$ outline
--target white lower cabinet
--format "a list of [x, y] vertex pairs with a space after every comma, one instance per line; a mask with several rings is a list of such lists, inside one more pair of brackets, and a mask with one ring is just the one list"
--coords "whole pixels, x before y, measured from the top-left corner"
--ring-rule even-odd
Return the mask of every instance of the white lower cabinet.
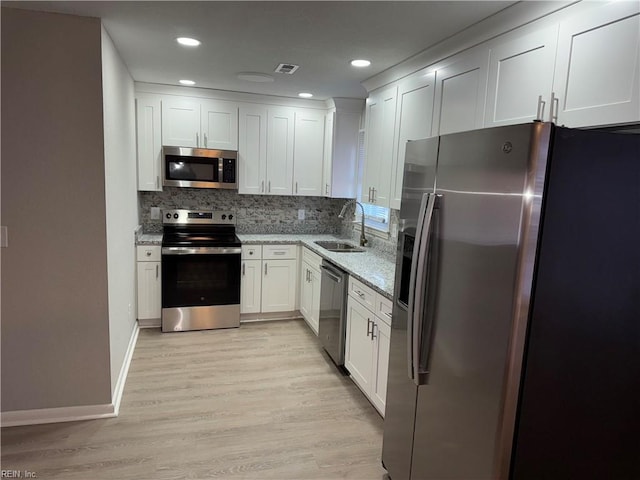
[[[347, 320], [345, 354], [345, 367], [350, 373], [353, 380], [359, 387], [383, 417], [385, 409], [390, 339], [390, 323], [391, 301], [351, 277], [347, 307]], [[374, 299], [373, 309], [366, 299]]]
[[161, 246], [137, 246], [137, 316], [138, 320], [152, 320], [161, 318]]
[[296, 310], [297, 274], [298, 262], [296, 245], [247, 245], [242, 247], [241, 314], [252, 314], [282, 312], [290, 312]]
[[302, 261], [300, 275], [300, 311], [306, 322], [315, 334], [318, 335], [319, 325], [320, 299], [321, 289], [320, 280], [321, 276], [320, 267], [322, 258], [304, 247], [302, 255]]

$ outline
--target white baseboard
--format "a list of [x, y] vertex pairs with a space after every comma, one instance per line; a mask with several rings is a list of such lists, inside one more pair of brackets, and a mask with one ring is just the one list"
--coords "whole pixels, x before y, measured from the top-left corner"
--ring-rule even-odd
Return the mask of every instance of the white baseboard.
[[283, 320], [302, 319], [301, 315], [299, 311], [293, 311], [289, 312], [260, 313], [252, 314], [241, 314], [240, 323], [262, 322], [267, 321], [278, 321]]
[[130, 339], [123, 363], [112, 397], [112, 402], [114, 406], [114, 412], [117, 417], [121, 401], [130, 365], [137, 341], [140, 329], [136, 322]]
[[2, 412], [0, 422], [2, 427], [65, 422], [105, 418], [111, 418], [116, 416], [113, 404], [103, 404], [101, 405], [89, 405], [81, 406], [52, 408], [25, 410]]
[[112, 418], [118, 415], [121, 400], [129, 368], [138, 337], [140, 327], [136, 324], [131, 336], [123, 364], [115, 387], [111, 404], [77, 406], [11, 411], [0, 413], [0, 426], [6, 427], [64, 422], [99, 419], [104, 418]]

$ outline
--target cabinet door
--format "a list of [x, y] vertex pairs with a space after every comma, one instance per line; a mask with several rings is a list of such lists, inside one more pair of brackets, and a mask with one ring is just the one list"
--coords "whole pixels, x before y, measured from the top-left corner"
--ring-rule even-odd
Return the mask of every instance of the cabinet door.
[[390, 327], [380, 319], [376, 318], [374, 334], [374, 351], [373, 358], [374, 364], [373, 371], [374, 371], [370, 397], [372, 402], [379, 412], [384, 416], [386, 400], [390, 339]]
[[267, 162], [266, 179], [267, 183], [266, 192], [275, 195], [292, 195], [293, 189], [293, 173], [294, 129], [294, 110], [290, 108], [268, 108], [268, 115], [267, 138]]
[[178, 98], [168, 97], [162, 101], [162, 145], [190, 147], [201, 147], [203, 144], [200, 135], [200, 101], [196, 99], [176, 97]]
[[554, 25], [518, 38], [514, 38], [492, 48], [490, 54], [486, 110], [484, 127], [489, 127], [533, 121], [538, 115], [538, 99], [541, 95], [545, 110], [540, 110], [541, 120], [545, 120], [544, 115], [549, 112], [557, 45], [558, 25]]
[[434, 136], [481, 128], [484, 122], [484, 109], [486, 93], [489, 50], [485, 46], [467, 53], [456, 55], [453, 63], [436, 72], [435, 104], [432, 136]]
[[594, 8], [581, 15], [561, 23], [558, 44], [558, 50], [554, 84], [554, 90], [558, 98], [558, 116], [557, 123], [572, 127], [603, 125], [640, 121], [640, 104], [639, 100], [640, 80], [639, 74], [640, 56], [640, 3], [636, 1], [628, 2], [621, 1]]
[[321, 288], [321, 271], [315, 268], [310, 268], [310, 274], [312, 289], [312, 298], [309, 323], [313, 331], [318, 335], [319, 327], [320, 304]]
[[323, 176], [322, 195], [326, 197], [331, 197], [332, 185], [332, 164], [334, 140], [335, 135], [334, 130], [336, 111], [331, 111], [325, 114], [324, 148], [323, 169]]
[[243, 260], [242, 265], [241, 290], [241, 313], [259, 313], [261, 308], [261, 291], [262, 277], [261, 270], [262, 262], [259, 260]]
[[368, 396], [371, 391], [374, 343], [367, 332], [370, 331], [373, 317], [372, 313], [358, 302], [349, 297], [347, 305], [347, 319], [345, 353], [345, 367], [351, 374], [352, 378]]
[[239, 109], [239, 130], [238, 161], [239, 193], [244, 194], [264, 194], [266, 190], [267, 133], [267, 108], [259, 105], [242, 105]]
[[296, 110], [295, 115], [294, 142], [294, 179], [294, 194], [300, 196], [322, 196], [322, 188], [324, 145], [324, 136], [325, 122], [324, 113], [311, 110]]
[[397, 86], [393, 86], [371, 96], [370, 100], [367, 106], [366, 151], [361, 197], [363, 202], [388, 207], [391, 187], [391, 174], [394, 157], [394, 144], [397, 98]]
[[137, 151], [138, 191], [162, 191], [160, 178], [162, 155], [161, 122], [161, 101], [159, 96], [143, 94], [138, 94], [136, 101]]
[[296, 304], [296, 281], [297, 259], [290, 259], [288, 260], [275, 260], [263, 261], [262, 282], [262, 307], [261, 311], [264, 313], [273, 312], [286, 312], [295, 310]]
[[390, 205], [394, 209], [400, 209], [401, 201], [406, 145], [407, 141], [427, 138], [431, 135], [435, 84], [435, 72], [421, 72], [404, 81], [399, 88], [398, 105], [396, 121], [397, 139], [395, 162], [392, 168], [392, 176], [391, 183], [392, 187]]
[[208, 100], [201, 103], [201, 118], [202, 140], [201, 145], [205, 148], [228, 150], [237, 150], [238, 146], [238, 107], [236, 103], [226, 101], [212, 100]]
[[306, 262], [303, 262], [301, 271], [300, 286], [300, 311], [306, 322], [315, 334], [318, 335], [319, 300], [320, 293], [319, 288], [319, 272]]
[[137, 284], [138, 288], [137, 297], [137, 319], [156, 319], [161, 318], [161, 262], [137, 262]]

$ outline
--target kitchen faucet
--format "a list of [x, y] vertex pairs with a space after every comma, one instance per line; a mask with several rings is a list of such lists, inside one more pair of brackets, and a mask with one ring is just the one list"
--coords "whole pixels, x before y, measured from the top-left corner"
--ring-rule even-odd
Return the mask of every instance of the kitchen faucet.
[[341, 211], [338, 216], [338, 217], [342, 219], [348, 206], [354, 203], [357, 205], [359, 205], [362, 210], [361, 224], [360, 246], [366, 246], [368, 242], [365, 236], [365, 227], [364, 223], [365, 221], [365, 217], [363, 205], [359, 202], [355, 200], [348, 200], [344, 205]]

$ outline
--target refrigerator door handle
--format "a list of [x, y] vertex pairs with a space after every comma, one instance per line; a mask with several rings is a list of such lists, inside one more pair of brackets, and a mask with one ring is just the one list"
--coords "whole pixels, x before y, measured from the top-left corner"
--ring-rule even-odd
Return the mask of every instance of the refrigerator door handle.
[[408, 349], [411, 357], [410, 368], [412, 373], [410, 377], [416, 385], [424, 384], [426, 372], [420, 372], [421, 358], [421, 341], [425, 331], [430, 330], [430, 326], [425, 326], [424, 314], [426, 303], [429, 269], [431, 232], [436, 205], [440, 195], [430, 193], [423, 196], [419, 221], [419, 228], [416, 235], [416, 241], [414, 245], [412, 272], [412, 281], [410, 281], [410, 305], [408, 311], [408, 327], [410, 331], [408, 335], [408, 340], [411, 344]]

